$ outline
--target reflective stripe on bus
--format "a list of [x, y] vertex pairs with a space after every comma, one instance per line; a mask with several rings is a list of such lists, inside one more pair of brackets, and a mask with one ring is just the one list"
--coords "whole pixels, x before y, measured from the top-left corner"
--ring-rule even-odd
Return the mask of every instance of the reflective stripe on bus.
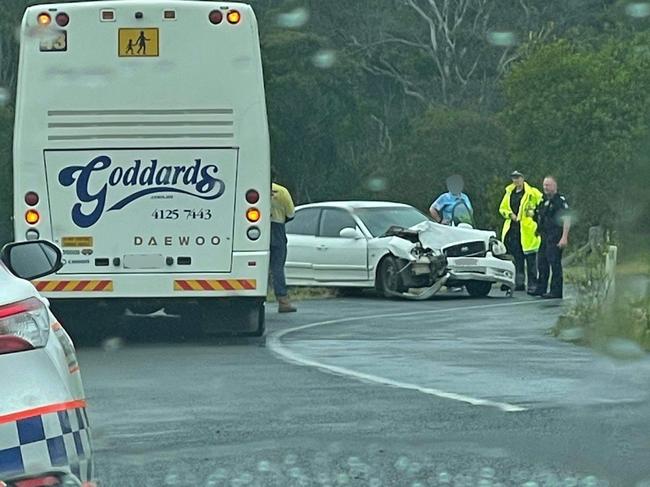
[[256, 289], [256, 280], [252, 279], [228, 279], [224, 280], [202, 279], [195, 279], [191, 280], [174, 280], [174, 291], [221, 291], [244, 290], [252, 290]]
[[35, 281], [34, 284], [38, 291], [43, 292], [113, 292], [113, 280], [47, 280], [45, 281]]

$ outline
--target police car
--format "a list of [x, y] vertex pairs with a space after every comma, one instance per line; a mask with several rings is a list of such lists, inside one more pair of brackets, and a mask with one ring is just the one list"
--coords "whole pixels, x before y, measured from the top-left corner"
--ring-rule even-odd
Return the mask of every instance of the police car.
[[0, 487], [37, 487], [67, 485], [87, 485], [92, 475], [92, 453], [85, 397], [74, 347], [68, 335], [49, 310], [48, 303], [29, 281], [55, 272], [61, 267], [61, 252], [54, 244], [44, 241], [29, 241], [5, 245], [0, 254], [0, 368], [2, 375], [0, 382]]

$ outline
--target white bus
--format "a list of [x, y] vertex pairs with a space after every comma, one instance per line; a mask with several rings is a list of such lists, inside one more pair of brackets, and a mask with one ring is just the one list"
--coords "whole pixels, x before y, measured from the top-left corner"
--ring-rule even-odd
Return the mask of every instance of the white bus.
[[16, 240], [43, 238], [56, 242], [63, 250], [66, 265], [54, 276], [34, 283], [67, 316], [70, 309], [87, 322], [97, 317], [114, 319], [126, 309], [144, 314], [163, 308], [170, 314], [196, 309], [207, 326], [227, 325], [232, 332], [263, 334], [269, 251], [270, 180], [269, 141], [257, 23], [252, 9], [246, 4], [225, 2], [121, 0], [38, 5], [27, 8], [22, 23], [14, 143], [14, 227]]

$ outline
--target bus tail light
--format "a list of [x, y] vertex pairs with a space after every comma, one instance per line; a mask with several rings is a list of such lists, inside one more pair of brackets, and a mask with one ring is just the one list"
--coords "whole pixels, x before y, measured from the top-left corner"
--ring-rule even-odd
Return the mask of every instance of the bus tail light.
[[227, 14], [227, 19], [230, 24], [235, 24], [239, 23], [241, 19], [241, 15], [239, 11], [235, 10], [230, 10]]
[[0, 354], [5, 354], [41, 348], [46, 345], [49, 332], [49, 317], [47, 309], [43, 303], [35, 297], [0, 307]]
[[51, 18], [50, 14], [46, 12], [43, 12], [38, 15], [37, 20], [38, 24], [42, 26], [46, 26], [50, 24], [51, 22]]
[[212, 10], [209, 14], [209, 19], [211, 23], [216, 25], [221, 23], [223, 19], [223, 15], [221, 11], [219, 10]]
[[38, 194], [34, 191], [30, 191], [25, 194], [24, 200], [27, 205], [31, 206], [35, 206], [39, 203], [40, 199]]
[[26, 231], [25, 236], [26, 240], [37, 240], [40, 238], [40, 234], [38, 230], [34, 229], [30, 229]]
[[257, 227], [250, 227], [247, 231], [247, 236], [250, 240], [255, 241], [259, 239], [261, 235], [261, 230]]
[[247, 191], [246, 196], [246, 201], [250, 204], [255, 204], [259, 201], [260, 197], [259, 193], [256, 189], [251, 189]]
[[56, 15], [55, 20], [58, 26], [61, 27], [66, 27], [69, 23], [70, 19], [68, 15], [68, 14], [61, 12]]
[[255, 208], [249, 208], [246, 212], [246, 218], [247, 218], [249, 222], [254, 223], [258, 222], [261, 218], [261, 213], [259, 209]]
[[25, 220], [28, 224], [33, 225], [37, 224], [40, 220], [40, 215], [37, 210], [31, 209], [25, 213]]

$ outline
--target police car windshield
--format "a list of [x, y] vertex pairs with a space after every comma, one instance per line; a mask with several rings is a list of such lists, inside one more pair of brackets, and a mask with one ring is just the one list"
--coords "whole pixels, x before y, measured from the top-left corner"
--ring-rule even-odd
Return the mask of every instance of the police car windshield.
[[411, 207], [379, 207], [375, 208], [362, 208], [355, 210], [355, 213], [362, 221], [371, 234], [375, 237], [381, 236], [392, 226], [399, 226], [408, 228], [418, 224], [428, 219], [425, 215], [416, 209]]

